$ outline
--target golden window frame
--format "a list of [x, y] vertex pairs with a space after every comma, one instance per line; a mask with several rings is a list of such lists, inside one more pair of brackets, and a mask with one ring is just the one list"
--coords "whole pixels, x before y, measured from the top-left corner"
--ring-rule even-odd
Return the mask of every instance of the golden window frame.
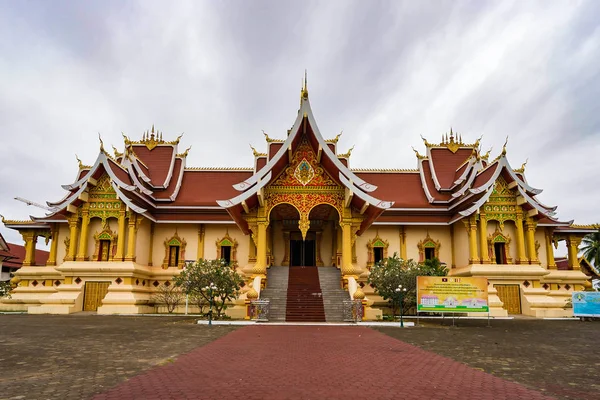
[[117, 239], [118, 235], [110, 229], [107, 221], [105, 219], [104, 223], [103, 230], [95, 233], [93, 237], [95, 242], [94, 252], [91, 258], [91, 261], [98, 261], [99, 254], [100, 250], [100, 242], [103, 240], [110, 240], [109, 251], [109, 256], [108, 261], [113, 261], [116, 248]]
[[378, 234], [373, 239], [367, 243], [368, 252], [367, 267], [369, 271], [374, 264], [374, 248], [383, 248], [383, 259], [388, 258], [388, 252], [389, 242], [380, 238]]
[[169, 266], [170, 246], [179, 246], [179, 258], [177, 268], [183, 269], [185, 262], [185, 250], [187, 243], [185, 239], [180, 237], [177, 232], [170, 238], [168, 238], [164, 241], [165, 251], [165, 257], [162, 264], [162, 269], [167, 269]]
[[223, 238], [216, 240], [215, 245], [216, 243], [217, 258], [221, 259], [221, 250], [223, 246], [227, 246], [231, 247], [231, 255], [230, 260], [231, 264], [237, 264], [237, 248], [238, 244], [237, 240], [231, 237], [228, 232], [227, 232]]
[[440, 251], [441, 245], [440, 241], [435, 240], [430, 237], [429, 233], [427, 233], [427, 236], [417, 244], [418, 249], [419, 253], [419, 262], [425, 262], [425, 248], [434, 248], [434, 258], [440, 259]]
[[505, 248], [506, 258], [507, 264], [513, 264], [513, 260], [510, 254], [510, 249], [511, 237], [505, 234], [497, 228], [493, 233], [489, 235], [487, 239], [488, 245], [488, 250], [490, 257], [491, 263], [496, 264], [496, 259], [494, 245], [496, 243], [505, 243]]

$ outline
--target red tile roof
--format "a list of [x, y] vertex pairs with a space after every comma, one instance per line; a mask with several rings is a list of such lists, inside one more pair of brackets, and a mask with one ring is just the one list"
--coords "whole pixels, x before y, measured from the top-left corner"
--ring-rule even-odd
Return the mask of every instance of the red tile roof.
[[[2, 262], [2, 265], [13, 268], [21, 268], [25, 255], [25, 250], [24, 246], [15, 244], [9, 243], [9, 253], [12, 258], [6, 261]], [[40, 250], [36, 249], [35, 253], [35, 257], [36, 265], [45, 265], [49, 256], [49, 252], [44, 250]]]

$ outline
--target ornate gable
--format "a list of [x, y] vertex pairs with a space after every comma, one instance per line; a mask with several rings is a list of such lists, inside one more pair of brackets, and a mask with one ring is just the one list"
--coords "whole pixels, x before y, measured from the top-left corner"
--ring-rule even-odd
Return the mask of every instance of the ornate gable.
[[318, 162], [317, 157], [307, 139], [304, 135], [294, 153], [291, 161], [289, 165], [273, 182], [270, 186], [297, 187], [312, 187], [316, 186], [323, 187], [339, 187], [338, 183], [334, 181]]
[[96, 217], [100, 218], [104, 222], [108, 218], [118, 218], [120, 212], [123, 208], [123, 203], [118, 197], [112, 185], [110, 178], [105, 172], [98, 180], [96, 186], [89, 189], [89, 212], [90, 218]]
[[520, 211], [520, 207], [517, 206], [516, 195], [512, 190], [508, 188], [508, 185], [502, 176], [499, 176], [494, 186], [493, 191], [487, 202], [484, 206], [484, 210], [486, 215], [487, 220], [497, 220], [500, 224], [501, 230], [505, 221], [509, 220], [516, 221], [517, 219], [517, 215]]

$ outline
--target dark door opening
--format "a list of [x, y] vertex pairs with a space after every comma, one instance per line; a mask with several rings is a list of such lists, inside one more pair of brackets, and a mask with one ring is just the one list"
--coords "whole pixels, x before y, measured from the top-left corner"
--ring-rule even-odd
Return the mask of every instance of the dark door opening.
[[316, 266], [316, 255], [315, 240], [290, 240], [290, 254], [291, 266]]
[[231, 261], [231, 246], [222, 246], [221, 249], [221, 259], [224, 259], [228, 265]]
[[374, 263], [377, 263], [383, 260], [383, 247], [375, 247], [374, 250]]
[[109, 254], [110, 246], [111, 242], [108, 240], [100, 240], [99, 247], [98, 257], [98, 261], [109, 261]]
[[503, 243], [494, 243], [494, 250], [495, 254], [496, 264], [506, 264], [506, 257], [505, 244]]
[[425, 260], [432, 260], [434, 257], [435, 259], [435, 249], [433, 248], [428, 247], [426, 248], [425, 249]]

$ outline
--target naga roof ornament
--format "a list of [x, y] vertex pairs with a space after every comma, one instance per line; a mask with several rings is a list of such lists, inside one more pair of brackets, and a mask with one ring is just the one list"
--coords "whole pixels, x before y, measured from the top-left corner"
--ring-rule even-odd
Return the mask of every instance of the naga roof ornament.
[[142, 134], [142, 139], [138, 141], [133, 141], [122, 132], [123, 139], [126, 146], [138, 144], [144, 144], [149, 150], [153, 150], [156, 146], [164, 144], [169, 145], [178, 145], [184, 134], [185, 133], [181, 133], [175, 140], [171, 141], [165, 141], [163, 138], [163, 133], [157, 129], [155, 130], [154, 123], [149, 131], [144, 131]]

